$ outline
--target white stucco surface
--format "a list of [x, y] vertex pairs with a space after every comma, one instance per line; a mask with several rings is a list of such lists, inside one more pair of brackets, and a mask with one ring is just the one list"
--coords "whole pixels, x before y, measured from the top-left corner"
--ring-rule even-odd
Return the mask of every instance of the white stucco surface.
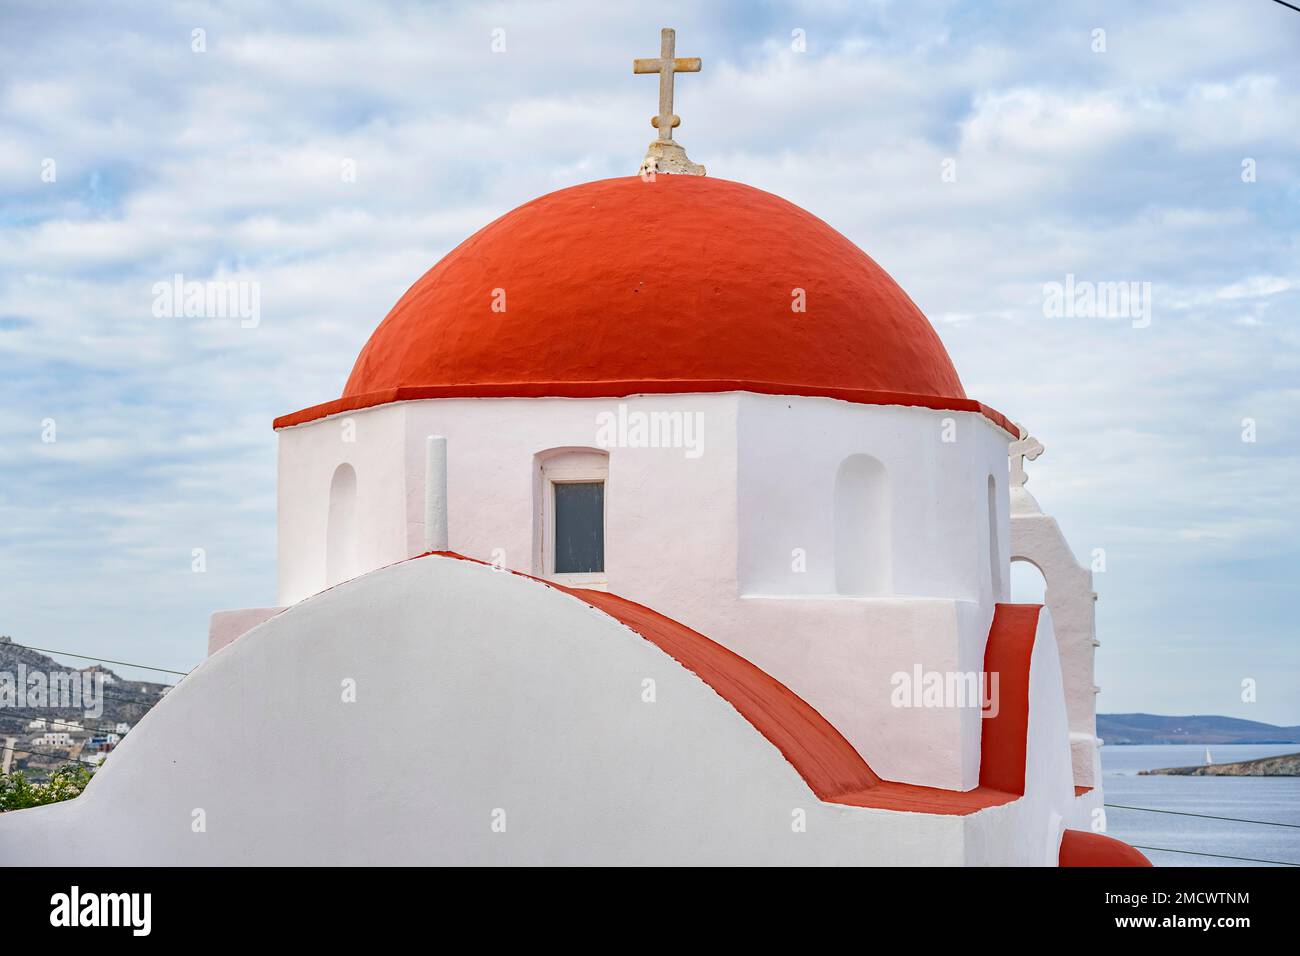
[[[785, 682], [828, 717], [879, 772], [893, 780], [958, 789], [974, 788], [979, 774], [979, 714], [965, 709], [899, 709], [890, 704], [890, 675], [921, 663], [927, 671], [979, 671], [995, 601], [1005, 599], [1006, 574], [994, 575], [989, 556], [994, 551], [1004, 572], [1008, 560], [1007, 435], [978, 414], [896, 406], [862, 405], [822, 398], [725, 393], [634, 396], [622, 399], [452, 399], [406, 402], [353, 412], [280, 431], [280, 603], [295, 602], [326, 587], [326, 521], [331, 475], [345, 462], [357, 470], [358, 568], [367, 571], [425, 551], [427, 436], [445, 436], [449, 549], [510, 568], [541, 575], [544, 495], [539, 494], [538, 463], [550, 452], [599, 448], [601, 414], [698, 416], [701, 427], [693, 447], [607, 447], [605, 574], [595, 585], [648, 605], [728, 646]], [[836, 568], [837, 522], [837, 478], [845, 461], [865, 456], [876, 462], [887, 483], [882, 538], [862, 542], [873, 561], [884, 551], [889, 573], [843, 592]], [[866, 528], [879, 508], [874, 497], [870, 509], [847, 512]], [[996, 488], [993, 522], [987, 513], [990, 475]]]
[[[843, 807], [820, 803], [778, 751], [714, 691], [643, 638], [583, 602], [531, 580], [455, 559], [423, 558], [360, 577], [279, 614], [205, 661], [139, 723], [81, 797], [62, 804], [0, 815], [0, 864], [531, 863], [890, 863], [1033, 862], [1036, 851], [979, 837], [989, 812], [962, 818]], [[793, 831], [794, 812], [806, 812], [807, 832]], [[495, 811], [505, 811], [505, 832], [493, 832]], [[346, 681], [355, 682], [355, 703], [343, 702]], [[654, 680], [655, 702], [643, 701], [646, 679]], [[201, 811], [206, 829], [195, 832], [196, 811]]]
[[1094, 681], [1095, 649], [1098, 645], [1095, 632], [1095, 594], [1091, 570], [1079, 564], [1056, 519], [1041, 512], [1037, 501], [1022, 487], [1013, 487], [1011, 494], [1011, 559], [1031, 562], [1041, 573], [1045, 583], [1044, 602], [1053, 616], [1065, 688], [1074, 781], [1077, 786], [1100, 788], [1099, 751], [1095, 718], [1097, 687]]

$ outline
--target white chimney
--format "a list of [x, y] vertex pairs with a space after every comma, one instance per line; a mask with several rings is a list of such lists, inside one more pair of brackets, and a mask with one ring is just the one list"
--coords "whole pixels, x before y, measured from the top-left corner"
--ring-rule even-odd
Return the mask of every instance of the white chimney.
[[447, 456], [447, 442], [444, 436], [430, 435], [426, 441], [426, 490], [425, 513], [425, 551], [448, 551]]

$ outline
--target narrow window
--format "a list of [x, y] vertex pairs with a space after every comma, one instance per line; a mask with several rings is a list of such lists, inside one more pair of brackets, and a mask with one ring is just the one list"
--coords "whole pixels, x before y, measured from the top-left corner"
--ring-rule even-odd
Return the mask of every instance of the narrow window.
[[599, 573], [604, 571], [604, 481], [553, 483], [554, 505], [554, 572], [559, 573]]
[[606, 563], [606, 484], [608, 476], [608, 453], [602, 450], [582, 448], [558, 448], [539, 453], [535, 459], [535, 566], [542, 575], [562, 577], [566, 582], [599, 587], [605, 583]]

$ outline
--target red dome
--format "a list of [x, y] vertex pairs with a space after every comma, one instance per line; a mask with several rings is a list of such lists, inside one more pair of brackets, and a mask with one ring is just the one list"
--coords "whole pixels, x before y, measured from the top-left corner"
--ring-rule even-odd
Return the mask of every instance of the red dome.
[[[660, 174], [653, 182], [631, 177], [598, 181], [548, 194], [503, 215], [455, 248], [412, 286], [378, 327], [360, 354], [340, 400], [280, 419], [277, 428], [344, 410], [409, 398], [504, 395], [610, 396], [649, 392], [749, 391], [826, 395], [855, 401], [984, 410], [968, 399], [943, 345], [923, 314], [894, 281], [854, 244], [815, 216], [767, 192], [716, 178]], [[794, 312], [795, 290], [802, 290], [807, 310]]]

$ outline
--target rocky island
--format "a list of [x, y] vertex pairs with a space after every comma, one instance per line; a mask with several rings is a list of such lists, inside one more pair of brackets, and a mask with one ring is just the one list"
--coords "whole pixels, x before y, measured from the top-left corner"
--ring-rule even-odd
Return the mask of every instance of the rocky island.
[[1174, 768], [1165, 768], [1139, 771], [1141, 775], [1233, 776], [1300, 776], [1300, 752], [1295, 754], [1279, 755], [1238, 762]]

